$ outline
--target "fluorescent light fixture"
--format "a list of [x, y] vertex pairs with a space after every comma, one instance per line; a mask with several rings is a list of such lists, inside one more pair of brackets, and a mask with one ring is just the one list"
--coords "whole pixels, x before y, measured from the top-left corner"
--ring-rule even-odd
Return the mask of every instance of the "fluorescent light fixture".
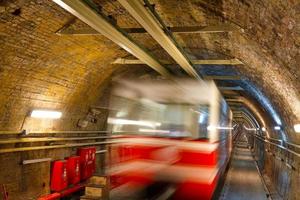
[[265, 129], [267, 128], [263, 127], [260, 129], [264, 132], [267, 130]]
[[275, 126], [274, 129], [276, 130], [280, 130], [282, 128], [279, 126]]
[[62, 114], [62, 113], [58, 111], [44, 110], [33, 110], [31, 113], [31, 117], [35, 118], [50, 119], [57, 119], [61, 118]]
[[295, 124], [294, 127], [295, 132], [300, 133], [300, 124]]
[[161, 123], [157, 122], [148, 121], [140, 120], [130, 120], [124, 119], [112, 118], [108, 118], [108, 122], [109, 124], [126, 125], [133, 125], [144, 126], [154, 128], [158, 126], [161, 126]]
[[157, 130], [149, 129], [139, 129], [139, 132], [154, 133], [170, 133], [170, 131], [168, 130], [159, 130], [155, 129]]
[[210, 130], [217, 130], [215, 129], [222, 130], [231, 130], [234, 128], [232, 127], [226, 127], [214, 126], [210, 125], [207, 127], [207, 131], [208, 130], [212, 131]]

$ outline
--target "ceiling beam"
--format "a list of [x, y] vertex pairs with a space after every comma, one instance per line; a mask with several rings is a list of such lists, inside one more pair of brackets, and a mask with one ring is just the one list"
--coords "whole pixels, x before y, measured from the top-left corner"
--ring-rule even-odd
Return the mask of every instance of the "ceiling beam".
[[244, 89], [243, 88], [239, 86], [234, 86], [236, 87], [219, 87], [218, 86], [219, 90], [224, 91], [243, 91]]
[[[233, 58], [235, 59], [221, 59], [215, 60], [217, 59], [211, 60], [204, 59], [196, 60], [191, 60], [192, 63], [196, 65], [243, 65], [243, 64], [239, 59]], [[137, 59], [133, 59], [117, 58], [116, 60], [111, 63], [114, 64], [124, 64], [129, 65], [146, 64], [142, 61]], [[160, 62], [166, 65], [167, 65], [174, 64], [170, 62], [165, 60], [160, 60]]]
[[207, 75], [208, 76], [204, 76], [204, 79], [211, 80], [240, 80], [243, 78], [240, 76], [224, 76], [222, 75], [218, 76], [220, 75], [215, 75], [211, 76]]
[[148, 11], [143, 3], [139, 0], [118, 0], [119, 3], [136, 19], [139, 23], [161, 46], [189, 75], [197, 79], [201, 79], [189, 60], [178, 46], [173, 38], [164, 31], [167, 31], [162, 28], [162, 24], [158, 22], [157, 18], [154, 17], [153, 14]]
[[[188, 33], [195, 33], [199, 34], [200, 33], [213, 33], [232, 32], [240, 30], [238, 28], [228, 24], [219, 24], [221, 25], [211, 26], [188, 26], [172, 27], [168, 27], [169, 30], [174, 33], [179, 33], [183, 34]], [[72, 24], [65, 26], [58, 31], [57, 30], [56, 34], [61, 35], [100, 35], [102, 34], [93, 29], [89, 27], [77, 29], [75, 29], [70, 26]], [[147, 31], [143, 28], [121, 28], [127, 33], [147, 33]]]
[[231, 102], [227, 102], [231, 108], [232, 106], [236, 107], [238, 106], [242, 107], [244, 105], [240, 102], [233, 102], [235, 103]]
[[111, 40], [130, 53], [142, 61], [162, 75], [169, 78], [171, 77], [167, 69], [148, 53], [138, 45], [130, 38], [126, 35], [117, 27], [109, 22], [107, 18], [99, 13], [96, 12], [84, 3], [78, 0], [52, 0], [66, 10], [75, 16], [106, 37]]
[[227, 102], [241, 102], [242, 104], [243, 100], [242, 99], [236, 98], [232, 98], [230, 99], [226, 99]]

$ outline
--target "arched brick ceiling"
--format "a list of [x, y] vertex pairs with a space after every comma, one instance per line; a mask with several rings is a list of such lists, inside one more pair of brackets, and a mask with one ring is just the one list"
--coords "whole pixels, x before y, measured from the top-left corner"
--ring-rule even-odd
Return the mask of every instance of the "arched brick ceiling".
[[[84, 115], [88, 106], [96, 103], [99, 99], [107, 81], [113, 72], [119, 68], [129, 68], [133, 66], [121, 66], [109, 64], [118, 57], [129, 57], [129, 54], [101, 35], [77, 36], [68, 35], [61, 36], [54, 34], [74, 17], [49, 0], [35, 0], [29, 1], [12, 0], [8, 1], [0, 1], [1, 30], [0, 34], [1, 48], [0, 84], [1, 92], [0, 129], [14, 129], [20, 126], [20, 122], [32, 107], [44, 107], [62, 109], [71, 116], [69, 128], [73, 126], [76, 119]], [[224, 33], [185, 34], [179, 33], [175, 34], [177, 41], [185, 50], [191, 58], [217, 59], [238, 58], [245, 64], [232, 67], [232, 72], [241, 74], [255, 86], [257, 90], [262, 92], [270, 103], [273, 109], [280, 114], [290, 139], [300, 141], [300, 137], [296, 135], [292, 129], [293, 124], [300, 122], [300, 69], [299, 65], [300, 27], [300, 3], [296, 0], [267, 1], [217, 0], [210, 1], [198, 0], [151, 0], [156, 6], [157, 12], [168, 26], [195, 26], [218, 25], [229, 23], [239, 28], [239, 31]], [[95, 0], [102, 8], [104, 14], [113, 16], [120, 27], [131, 27], [135, 28], [140, 26], [116, 0]], [[148, 34], [131, 34], [132, 37], [159, 58], [173, 61]], [[222, 67], [208, 66], [213, 69], [211, 73], [221, 73], [226, 74], [227, 66]], [[87, 27], [84, 23], [76, 20], [75, 27]], [[252, 98], [260, 102], [254, 95]], [[209, 67], [202, 67], [202, 71]], [[56, 129], [60, 125], [53, 125]], [[260, 106], [265, 106], [263, 101]]]
[[187, 25], [215, 25], [227, 23], [233, 23], [242, 29], [238, 32], [215, 34], [177, 34], [178, 40], [183, 47], [195, 49], [206, 49], [223, 54], [238, 58], [246, 65], [237, 67], [240, 73], [251, 80], [268, 98], [274, 107], [279, 110], [288, 125], [286, 127], [293, 137], [294, 133], [288, 128], [300, 121], [300, 70], [299, 63], [300, 53], [299, 49], [300, 29], [300, 5], [299, 1], [240, 1], [236, 0], [212, 1], [193, 0], [185, 1], [178, 1], [156, 0], [157, 9], [166, 23], [171, 26]]
[[[111, 74], [117, 67], [109, 64], [115, 59], [126, 55], [126, 53], [115, 44], [102, 36], [93, 37], [76, 37], [68, 36], [62, 37], [54, 33], [59, 29], [73, 17], [51, 1], [45, 0], [40, 0], [36, 1], [0, 1], [0, 19], [1, 23], [0, 42], [0, 89], [1, 93], [0, 98], [0, 130], [17, 130], [22, 126], [22, 122], [28, 113], [34, 108], [44, 108], [62, 110], [64, 114], [62, 120], [59, 120], [47, 127], [50, 129], [62, 129], [73, 130], [78, 119], [84, 117], [88, 111], [89, 106], [96, 104], [106, 87]], [[14, 12], [20, 8], [20, 13]], [[38, 125], [35, 129], [39, 130]]]

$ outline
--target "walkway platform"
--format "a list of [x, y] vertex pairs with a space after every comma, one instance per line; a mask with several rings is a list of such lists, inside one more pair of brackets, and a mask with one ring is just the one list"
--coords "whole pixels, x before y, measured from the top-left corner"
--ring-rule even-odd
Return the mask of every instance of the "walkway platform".
[[266, 192], [254, 160], [249, 149], [248, 150], [246, 138], [244, 135], [240, 135], [235, 144], [233, 151], [231, 163], [226, 177], [223, 189], [220, 196], [219, 200], [267, 200], [267, 192]]

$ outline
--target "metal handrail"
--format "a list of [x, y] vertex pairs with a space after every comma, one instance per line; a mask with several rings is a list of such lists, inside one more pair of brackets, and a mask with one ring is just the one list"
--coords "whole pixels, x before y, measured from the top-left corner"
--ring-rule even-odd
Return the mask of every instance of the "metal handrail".
[[256, 137], [262, 141], [263, 141], [277, 147], [286, 151], [298, 157], [300, 157], [300, 154], [285, 147], [281, 145], [279, 145], [275, 143], [269, 141], [256, 135], [253, 135]]
[[284, 142], [287, 144], [300, 149], [300, 145], [298, 144], [291, 143], [289, 142]]

